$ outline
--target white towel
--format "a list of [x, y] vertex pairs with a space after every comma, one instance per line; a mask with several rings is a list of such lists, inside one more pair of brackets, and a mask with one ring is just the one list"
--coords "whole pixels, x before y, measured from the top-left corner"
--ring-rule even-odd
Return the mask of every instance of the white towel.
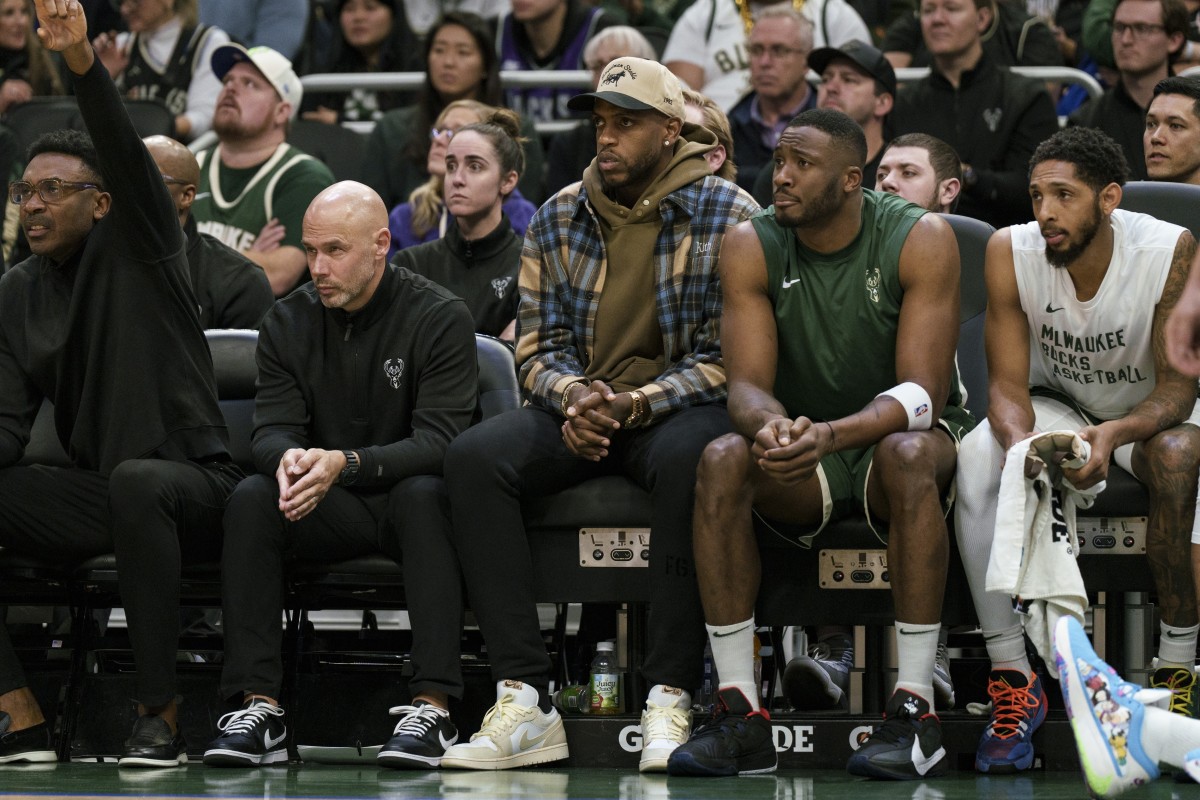
[[[1073, 431], [1053, 431], [1033, 436], [1014, 445], [1007, 453], [1001, 480], [995, 531], [987, 573], [986, 590], [1002, 592], [1014, 598], [1014, 607], [1024, 615], [1024, 628], [1046, 663], [1054, 663], [1053, 630], [1058, 619], [1069, 614], [1082, 622], [1087, 605], [1086, 591], [1076, 562], [1077, 552], [1076, 508], [1089, 508], [1105, 486], [1104, 481], [1085, 491], [1076, 490], [1062, 475], [1061, 467], [1078, 468], [1088, 461], [1091, 446]], [[1034, 479], [1025, 477], [1027, 459], [1040, 470]], [[1063, 452], [1072, 454], [1059, 465], [1054, 463], [1053, 454]]]

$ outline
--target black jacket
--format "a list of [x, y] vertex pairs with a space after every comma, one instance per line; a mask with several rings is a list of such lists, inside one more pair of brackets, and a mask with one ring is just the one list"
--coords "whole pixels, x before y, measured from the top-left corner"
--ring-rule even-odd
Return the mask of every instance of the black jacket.
[[497, 337], [516, 316], [518, 304], [517, 279], [523, 240], [513, 232], [506, 216], [502, 216], [500, 224], [492, 232], [478, 240], [469, 242], [463, 238], [456, 223], [449, 225], [444, 238], [401, 250], [393, 258], [392, 264], [406, 268], [440, 285], [465, 301], [475, 321], [475, 331]]
[[395, 266], [388, 265], [372, 299], [352, 316], [339, 309], [325, 309], [311, 283], [277, 302], [262, 322], [257, 349], [258, 377], [252, 449], [257, 470], [273, 475], [285, 451], [292, 448], [354, 449], [362, 462], [355, 486], [385, 489], [410, 475], [442, 474], [444, 453], [450, 441], [471, 423], [477, 404], [477, 366], [472, 319], [464, 303], [434, 283]]
[[1090, 100], [1070, 115], [1069, 124], [1099, 129], [1114, 139], [1121, 147], [1128, 163], [1130, 180], [1148, 180], [1148, 172], [1146, 167], [1143, 135], [1145, 130], [1146, 110], [1137, 104], [1126, 90], [1122, 81], [1118, 81], [1116, 85], [1108, 90], [1102, 96]]
[[1043, 83], [996, 67], [985, 54], [973, 70], [965, 71], [957, 90], [936, 69], [926, 78], [901, 90], [891, 117], [894, 136], [917, 131], [932, 135], [954, 146], [961, 161], [976, 170], [977, 182], [971, 189], [964, 186], [956, 213], [984, 220], [998, 228], [1031, 220], [1032, 212], [1028, 192], [1028, 164], [1035, 147], [1059, 129], [1054, 107]]
[[214, 237], [198, 231], [194, 218], [189, 216], [184, 226], [187, 242], [187, 255], [193, 290], [198, 302], [201, 326], [206, 329], [214, 328], [257, 329], [260, 322], [275, 300], [270, 284], [263, 270], [240, 253]]
[[225, 422], [218, 406], [210, 352], [196, 314], [197, 302], [190, 285], [183, 235], [174, 206], [159, 171], [133, 127], [114, 84], [98, 58], [86, 75], [73, 77], [81, 114], [97, 151], [103, 187], [113, 196], [109, 213], [94, 226], [79, 249], [59, 265], [35, 254], [7, 272], [0, 282], [0, 467], [16, 463], [22, 457], [34, 416], [44, 397], [54, 402], [56, 433], [74, 464], [108, 475], [123, 460], [144, 457], [178, 460], [226, 456]]

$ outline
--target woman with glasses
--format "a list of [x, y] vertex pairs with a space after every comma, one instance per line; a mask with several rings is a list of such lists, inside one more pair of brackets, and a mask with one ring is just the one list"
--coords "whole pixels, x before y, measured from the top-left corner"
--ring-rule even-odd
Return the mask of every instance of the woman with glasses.
[[[441, 152], [446, 215], [449, 221], [444, 237], [399, 252], [393, 263], [429, 278], [463, 299], [472, 313], [477, 331], [513, 342], [518, 299], [517, 278], [525, 219], [519, 232], [506, 213], [506, 199], [513, 193], [525, 163], [518, 114], [508, 109], [490, 109], [476, 121], [458, 128], [453, 137], [438, 135], [447, 141], [430, 148]], [[464, 107], [453, 103], [447, 115], [451, 122], [454, 112]]]
[[[458, 130], [493, 117], [497, 109], [473, 100], [460, 100], [449, 104], [438, 117], [430, 130], [426, 168], [430, 178], [410, 194], [408, 202], [396, 206], [388, 217], [392, 240], [389, 257], [408, 247], [443, 238], [452, 226], [454, 214], [446, 202], [446, 161], [448, 149]], [[536, 209], [535, 205], [523, 197], [515, 185], [506, 190], [499, 201], [515, 233], [523, 237], [527, 225]], [[518, 178], [525, 168], [525, 159], [523, 151], [521, 168], [517, 168]], [[526, 141], [522, 136], [519, 141], [522, 147]], [[520, 119], [513, 111], [512, 118]]]
[[[402, 202], [429, 177], [427, 166], [429, 143], [427, 134], [447, 105], [457, 100], [473, 100], [493, 106], [502, 105], [498, 65], [492, 31], [487, 22], [474, 14], [448, 11], [429, 32], [425, 41], [424, 63], [426, 67], [425, 80], [418, 100], [414, 105], [388, 112], [379, 120], [368, 142], [365, 157], [365, 182], [377, 191], [389, 207]], [[542, 149], [531, 122], [523, 121], [522, 133], [529, 140], [525, 147], [527, 169], [520, 184], [521, 192], [536, 202], [542, 200], [543, 156]]]
[[164, 104], [175, 117], [174, 137], [182, 141], [190, 141], [210, 129], [216, 100], [222, 86], [211, 69], [211, 55], [217, 47], [230, 41], [228, 36], [222, 29], [199, 24], [198, 0], [121, 0], [119, 8], [129, 33], [103, 32], [92, 41], [96, 53], [126, 98], [152, 100]]

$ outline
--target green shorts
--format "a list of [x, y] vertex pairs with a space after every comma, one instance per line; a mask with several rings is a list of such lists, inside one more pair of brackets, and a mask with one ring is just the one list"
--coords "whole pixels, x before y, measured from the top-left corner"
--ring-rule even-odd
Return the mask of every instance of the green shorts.
[[[816, 473], [821, 487], [823, 505], [821, 522], [816, 528], [773, 522], [756, 514], [768, 529], [802, 547], [811, 547], [812, 541], [830, 522], [856, 516], [864, 516], [873, 532], [885, 545], [887, 540], [883, 525], [876, 525], [869, 511], [866, 494], [875, 449], [873, 445], [863, 449], [838, 451], [821, 459]], [[962, 438], [975, 427], [976, 421], [966, 409], [958, 407], [946, 407], [936, 426], [952, 438], [957, 450]], [[953, 483], [944, 499], [944, 511], [948, 513], [954, 498]]]

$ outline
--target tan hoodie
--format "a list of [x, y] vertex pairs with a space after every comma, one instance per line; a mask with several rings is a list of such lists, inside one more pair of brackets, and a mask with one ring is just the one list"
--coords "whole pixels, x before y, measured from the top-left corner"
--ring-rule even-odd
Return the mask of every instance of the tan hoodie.
[[596, 313], [594, 351], [588, 354], [587, 378], [606, 382], [616, 392], [632, 391], [656, 380], [665, 370], [662, 333], [656, 313], [657, 306], [653, 254], [661, 223], [659, 204], [669, 193], [713, 174], [704, 156], [717, 145], [716, 137], [709, 130], [687, 123], [676, 143], [672, 159], [636, 202], [633, 209], [626, 208], [605, 194], [595, 160], [584, 170], [583, 181], [589, 202], [599, 218], [606, 254], [606, 270], [597, 287], [601, 294]]

